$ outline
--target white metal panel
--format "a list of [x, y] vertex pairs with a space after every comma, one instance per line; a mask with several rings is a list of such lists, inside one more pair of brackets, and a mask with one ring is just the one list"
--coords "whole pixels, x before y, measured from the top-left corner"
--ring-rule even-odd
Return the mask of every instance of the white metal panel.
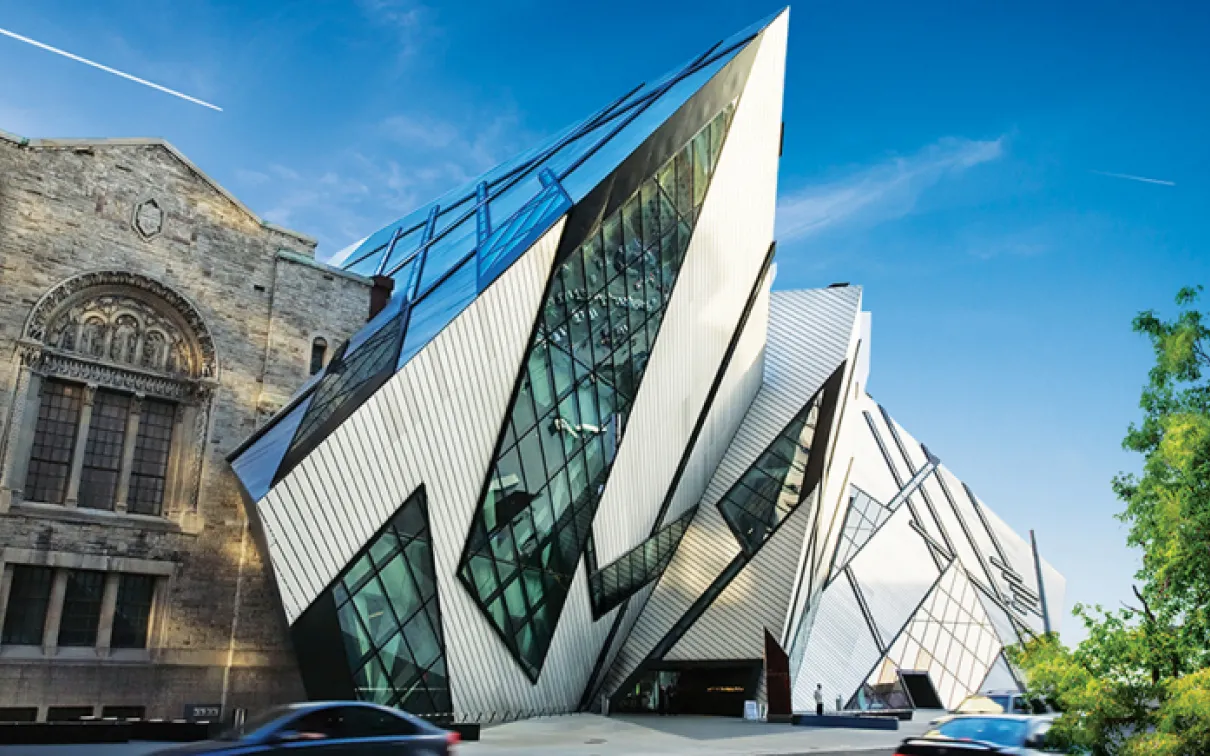
[[795, 579], [795, 569], [807, 527], [814, 516], [810, 500], [795, 510], [665, 656], [670, 660], [762, 659], [764, 655], [764, 633], [766, 629], [780, 641]]
[[831, 701], [839, 694], [846, 701], [865, 679], [881, 657], [881, 653], [868, 629], [856, 598], [849, 583], [843, 579], [832, 583], [822, 594], [801, 665], [793, 677], [792, 705], [795, 710], [814, 710], [813, 692], [818, 684], [822, 683], [826, 700]]
[[[768, 318], [769, 291], [774, 273], [770, 271], [762, 285], [761, 291], [745, 324], [715, 399], [708, 412], [707, 416], [662, 523], [676, 519], [698, 502], [712, 472], [761, 385]], [[653, 583], [632, 597], [601, 668], [607, 672], [611, 667], [655, 587]], [[615, 614], [610, 612], [601, 622], [614, 622]]]
[[[778, 163], [776, 147], [780, 132], [785, 30], [785, 16], [765, 29], [739, 101], [646, 370], [592, 527], [599, 564], [612, 562], [648, 537], [749, 297], [773, 239]], [[715, 402], [751, 401], [740, 393], [716, 397]], [[730, 435], [729, 427], [714, 429]], [[691, 486], [699, 476], [682, 483]]]
[[699, 502], [714, 472], [763, 384], [770, 293], [773, 277], [771, 270], [763, 284], [714, 401], [709, 409], [704, 424], [664, 516], [662, 524], [670, 523]]
[[288, 618], [293, 621], [417, 485], [426, 485], [447, 654], [456, 709], [463, 712], [553, 708], [580, 694], [583, 678], [559, 669], [531, 686], [455, 575], [457, 564], [538, 307], [564, 222], [559, 222], [301, 463], [258, 505], [270, 542], [270, 556], [283, 591]]
[[852, 326], [846, 357], [846, 370], [836, 408], [828, 459], [819, 488], [817, 510], [808, 528], [796, 572], [797, 578], [791, 606], [787, 610], [786, 629], [781, 641], [791, 656], [791, 671], [797, 668], [808, 627], [803, 624], [811, 604], [816, 601], [825, 583], [848, 505], [852, 456], [850, 408], [868, 374], [869, 314], [858, 312]]
[[[760, 244], [760, 262], [772, 239], [777, 165], [776, 147], [780, 131], [787, 17], [784, 13], [764, 31], [737, 109], [687, 255], [686, 266], [691, 264], [697, 252], [695, 245], [718, 244], [717, 250], [702, 250], [705, 259], [723, 260], [754, 244]], [[738, 551], [738, 546], [718, 511], [701, 510], [690, 525], [672, 562], [658, 584], [614, 663], [609, 679], [616, 684], [629, 673]], [[616, 537], [608, 553], [615, 557], [648, 536], [656, 511], [640, 513], [641, 528], [634, 525], [635, 516], [616, 504], [611, 510], [599, 510], [596, 524], [610, 519], [610, 512], [618, 513], [630, 535]], [[725, 276], [731, 264], [715, 264], [712, 270], [704, 270], [702, 275]], [[671, 366], [683, 382], [684, 367]], [[729, 317], [732, 329], [739, 316]], [[680, 295], [680, 281], [673, 299]], [[605, 688], [612, 693], [611, 682]]]
[[908, 621], [935, 583], [940, 573], [925, 543], [919, 534], [910, 527], [911, 516], [907, 507], [901, 507], [873, 536], [850, 563], [850, 567], [884, 643], [889, 644]]

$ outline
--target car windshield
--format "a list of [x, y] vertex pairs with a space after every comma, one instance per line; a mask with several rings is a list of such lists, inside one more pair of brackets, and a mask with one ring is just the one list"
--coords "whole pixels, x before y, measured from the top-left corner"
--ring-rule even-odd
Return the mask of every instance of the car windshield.
[[953, 720], [940, 726], [937, 731], [941, 736], [952, 739], [971, 740], [991, 743], [1001, 746], [1021, 746], [1026, 740], [1029, 729], [1028, 721], [995, 717], [965, 717]]
[[256, 715], [245, 720], [243, 724], [229, 728], [217, 737], [221, 740], [238, 740], [247, 734], [255, 731], [291, 712], [291, 708], [287, 706], [276, 706], [265, 710]]

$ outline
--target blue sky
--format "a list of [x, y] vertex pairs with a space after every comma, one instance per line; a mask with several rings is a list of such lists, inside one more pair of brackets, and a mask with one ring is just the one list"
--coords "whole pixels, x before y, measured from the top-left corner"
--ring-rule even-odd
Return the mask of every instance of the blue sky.
[[[1068, 579], [1068, 600], [1114, 605], [1127, 598], [1135, 557], [1125, 549], [1109, 480], [1138, 462], [1119, 449], [1150, 365], [1148, 345], [1129, 331], [1130, 317], [1149, 306], [1166, 311], [1178, 286], [1210, 282], [1209, 204], [1210, 6], [1198, 2], [920, 2], [802, 3], [792, 9], [779, 218], [781, 288], [860, 282], [874, 319], [870, 392], [1020, 532], [1036, 528], [1043, 550]], [[155, 136], [165, 137], [262, 216], [318, 237], [327, 255], [582, 116], [781, 5], [767, 2], [442, 2], [438, 0], [96, 2], [0, 0], [0, 26], [217, 104], [218, 113], [0, 36], [0, 129], [32, 137]], [[1107, 176], [1097, 171], [1161, 179], [1173, 186]]]

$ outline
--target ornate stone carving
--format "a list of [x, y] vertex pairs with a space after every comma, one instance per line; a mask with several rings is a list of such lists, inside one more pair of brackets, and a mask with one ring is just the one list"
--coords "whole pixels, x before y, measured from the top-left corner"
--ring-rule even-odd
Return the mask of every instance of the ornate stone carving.
[[134, 368], [95, 362], [88, 358], [47, 350], [36, 344], [22, 343], [18, 347], [22, 362], [26, 366], [42, 374], [142, 393], [152, 396], [194, 403], [203, 402], [211, 395], [211, 386], [187, 378], [153, 374]]
[[[191, 303], [175, 291], [151, 278], [130, 271], [96, 271], [79, 275], [61, 283], [41, 298], [31, 313], [23, 335], [27, 340], [41, 342], [60, 351], [71, 352], [121, 364], [132, 364], [152, 371], [210, 379], [218, 378], [218, 366], [213, 339], [201, 315]], [[182, 320], [181, 328], [168, 316], [138, 296], [124, 294], [119, 290], [126, 287], [164, 303]], [[87, 289], [97, 288], [97, 297], [87, 297]], [[64, 325], [73, 322], [79, 327], [67, 330]]]
[[148, 199], [135, 206], [132, 218], [132, 224], [136, 231], [145, 239], [150, 239], [162, 232], [164, 221], [164, 213], [158, 202], [154, 199]]

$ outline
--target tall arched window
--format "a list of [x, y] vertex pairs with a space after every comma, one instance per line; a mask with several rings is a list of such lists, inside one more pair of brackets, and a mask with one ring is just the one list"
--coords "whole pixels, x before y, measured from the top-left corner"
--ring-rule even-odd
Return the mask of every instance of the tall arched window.
[[192, 306], [172, 290], [136, 274], [100, 271], [67, 280], [41, 298], [24, 329], [27, 342], [38, 345], [23, 358], [29, 373], [23, 423], [33, 432], [9, 432], [9, 441], [23, 444], [17, 469], [5, 471], [5, 485], [18, 491], [21, 501], [156, 516], [166, 515], [192, 503], [197, 486], [200, 453], [197, 428], [204, 427], [216, 369], [210, 334]]
[[327, 341], [321, 337], [316, 337], [313, 341], [312, 345], [310, 365], [310, 375], [315, 375], [323, 368], [325, 361], [327, 349]]

